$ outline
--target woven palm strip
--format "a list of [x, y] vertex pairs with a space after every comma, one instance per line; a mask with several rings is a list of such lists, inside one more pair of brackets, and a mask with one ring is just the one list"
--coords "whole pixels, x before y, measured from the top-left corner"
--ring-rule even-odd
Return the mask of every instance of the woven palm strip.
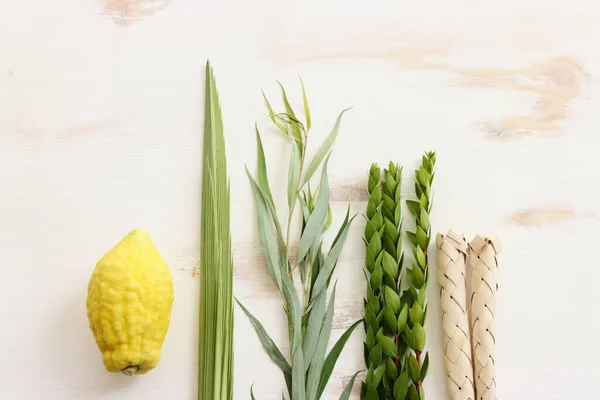
[[498, 285], [498, 265], [496, 257], [501, 251], [501, 243], [495, 238], [489, 239], [478, 234], [469, 245], [469, 261], [472, 266], [470, 307], [471, 317], [471, 323], [472, 343], [474, 359], [474, 375], [477, 400], [497, 400], [496, 390], [494, 353], [495, 349], [495, 330], [496, 296]]
[[449, 400], [475, 400], [475, 395], [473, 377], [473, 373], [467, 304], [466, 283], [466, 273], [465, 268], [467, 247], [465, 238], [451, 231], [445, 236], [438, 233], [436, 240], [437, 248], [438, 279], [440, 284], [440, 291], [442, 315], [443, 342], [445, 358], [445, 371], [447, 376]]

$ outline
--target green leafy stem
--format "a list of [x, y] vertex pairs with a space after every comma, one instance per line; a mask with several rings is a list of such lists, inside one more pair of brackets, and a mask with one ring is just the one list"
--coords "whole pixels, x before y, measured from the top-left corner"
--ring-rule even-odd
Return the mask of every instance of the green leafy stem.
[[[301, 80], [305, 122], [297, 117], [290, 104], [284, 88], [280, 83], [285, 112], [275, 112], [263, 91], [263, 95], [269, 117], [277, 129], [283, 132], [289, 142], [290, 152], [287, 191], [288, 208], [286, 232], [284, 236], [269, 183], [264, 149], [259, 129], [255, 127], [258, 152], [258, 167], [256, 179], [246, 170], [256, 201], [260, 244], [267, 270], [281, 294], [288, 323], [290, 355], [286, 358], [271, 338], [262, 324], [238, 301], [241, 308], [251, 322], [264, 349], [275, 364], [281, 369], [286, 382], [288, 397], [292, 400], [316, 400], [320, 399], [337, 361], [352, 332], [360, 324], [360, 320], [351, 325], [338, 340], [330, 351], [326, 352], [332, 327], [336, 292], [335, 283], [327, 302], [327, 290], [354, 217], [350, 217], [349, 209], [327, 253], [323, 253], [323, 235], [332, 223], [327, 168], [331, 150], [339, 131], [344, 110], [339, 115], [332, 130], [307, 165], [307, 143], [312, 122], [305, 89]], [[296, 258], [297, 266], [292, 265], [290, 250], [290, 231], [296, 208], [300, 208], [302, 215], [302, 227]], [[315, 192], [310, 187], [310, 180], [321, 167], [320, 182]], [[294, 284], [296, 267], [298, 268], [303, 292], [301, 297]], [[348, 399], [355, 376], [342, 394], [341, 399]], [[250, 397], [254, 399], [253, 389]]]
[[402, 236], [401, 195], [402, 168], [398, 164], [390, 163], [381, 176], [381, 170], [375, 163], [370, 168], [368, 185], [369, 199], [367, 207], [364, 239], [366, 247], [365, 272], [367, 279], [364, 322], [366, 337], [364, 348], [365, 365], [368, 369], [367, 376], [361, 387], [361, 399], [425, 400], [422, 385], [429, 367], [429, 356], [422, 357], [426, 340], [424, 327], [427, 315], [426, 288], [428, 275], [427, 262], [427, 250], [430, 240], [431, 185], [434, 173], [435, 153], [429, 152], [423, 157], [420, 169], [416, 171], [415, 190], [418, 201], [408, 199], [407, 206], [416, 220], [416, 232], [405, 232], [413, 249], [414, 263], [411, 269], [405, 269]]

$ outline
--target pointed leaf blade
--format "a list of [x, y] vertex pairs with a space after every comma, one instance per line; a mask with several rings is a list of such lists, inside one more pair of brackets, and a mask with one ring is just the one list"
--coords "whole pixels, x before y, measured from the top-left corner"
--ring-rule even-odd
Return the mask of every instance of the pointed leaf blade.
[[257, 177], [257, 181], [259, 186], [267, 196], [267, 197], [272, 204], [274, 203], [268, 180], [267, 170], [263, 145], [257, 125], [255, 125], [256, 136], [257, 142], [258, 162]]
[[313, 212], [311, 213], [301, 237], [297, 254], [297, 260], [301, 260], [305, 258], [310, 248], [314, 242], [316, 236], [321, 234], [326, 220], [329, 203], [329, 186], [327, 174], [327, 170], [328, 158], [323, 165], [321, 177], [321, 189]]
[[339, 399], [340, 400], [349, 400], [354, 383], [357, 376], [360, 372], [361, 371], [357, 371], [352, 377], [348, 383], [342, 394]]
[[333, 371], [335, 365], [346, 343], [354, 330], [363, 320], [358, 320], [345, 331], [335, 344], [329, 353], [323, 365], [319, 386], [319, 389], [317, 395], [317, 399], [321, 398], [322, 394], [329, 379]]
[[300, 78], [302, 88], [303, 102], [304, 109], [305, 113], [307, 126], [306, 128], [307, 132], [311, 129], [311, 121], [312, 123], [310, 109], [308, 103], [307, 97], [304, 84], [302, 79]]
[[263, 347], [271, 359], [282, 371], [286, 375], [291, 375], [292, 370], [289, 364], [279, 349], [268, 334], [263, 326], [242, 304], [237, 298], [236, 301], [252, 324]]
[[340, 113], [334, 126], [332, 130], [326, 139], [316, 153], [310, 163], [306, 171], [304, 179], [304, 183], [308, 182], [312, 176], [316, 171], [323, 160], [331, 148], [338, 134], [343, 114], [351, 108], [349, 108], [344, 110]]

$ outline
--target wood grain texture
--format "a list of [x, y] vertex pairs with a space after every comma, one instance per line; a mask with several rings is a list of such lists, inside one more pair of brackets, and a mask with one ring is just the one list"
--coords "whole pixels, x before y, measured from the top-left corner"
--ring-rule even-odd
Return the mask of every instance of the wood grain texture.
[[[206, 4], [188, 1], [94, 0], [0, 2], [0, 215], [0, 395], [3, 400], [56, 399], [195, 399], [198, 343], [198, 258], [204, 63], [209, 57], [215, 67], [223, 107], [231, 183], [236, 295], [261, 321], [285, 351], [286, 329], [280, 298], [269, 279], [258, 249], [254, 202], [243, 167], [255, 168], [254, 122], [261, 128], [277, 205], [286, 206], [287, 143], [267, 122], [260, 87], [274, 100], [280, 95], [275, 79], [285, 84], [293, 106], [301, 110], [299, 74], [305, 82], [313, 115], [310, 149], [314, 151], [332, 127], [339, 112], [349, 106], [329, 165], [335, 226], [341, 222], [348, 206], [354, 214], [364, 212], [366, 175], [371, 162], [404, 164], [404, 196], [412, 196], [412, 174], [424, 150], [438, 150], [432, 222], [434, 233], [454, 229], [470, 238], [478, 232], [499, 236], [505, 246], [499, 278], [496, 367], [499, 397], [510, 400], [597, 398], [598, 367], [600, 324], [595, 321], [600, 260], [595, 251], [600, 199], [598, 173], [600, 85], [600, 4], [595, 0], [509, 1], [481, 4], [465, 0], [408, 3], [388, 0], [370, 3], [353, 0], [341, 4], [311, 0], [295, 3], [258, 0]], [[87, 282], [96, 261], [134, 226], [147, 229], [171, 267], [176, 291], [172, 320], [160, 364], [151, 374], [133, 379], [105, 373], [86, 321], [85, 300]], [[247, 320], [236, 310], [235, 399], [245, 399], [253, 382], [258, 399], [279, 398], [285, 382], [264, 353]], [[332, 341], [360, 315], [364, 290], [362, 233], [365, 220], [356, 218], [338, 267], [338, 298]], [[446, 398], [437, 278], [432, 273], [427, 328], [431, 366], [425, 386], [428, 399]], [[351, 375], [362, 367], [364, 333], [357, 329], [337, 365], [323, 398], [336, 400]], [[559, 347], [574, 340], [585, 357]], [[405, 227], [415, 225], [406, 211]]]

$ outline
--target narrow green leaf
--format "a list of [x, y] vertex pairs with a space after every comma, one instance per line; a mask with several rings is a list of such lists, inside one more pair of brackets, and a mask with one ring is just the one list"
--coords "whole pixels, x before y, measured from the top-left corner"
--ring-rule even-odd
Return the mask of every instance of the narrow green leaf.
[[[312, 265], [316, 265], [317, 258], [322, 254], [321, 248], [322, 244], [322, 233], [323, 231], [316, 233], [313, 243], [310, 248], [309, 253], [310, 257], [310, 261]], [[308, 257], [304, 259], [306, 260]]]
[[253, 388], [254, 384], [252, 384], [251, 387], [251, 400], [256, 400], [253, 392]]
[[395, 382], [393, 390], [395, 400], [404, 400], [408, 392], [409, 388], [409, 380], [407, 371], [403, 371]]
[[422, 165], [429, 171], [433, 170], [431, 169], [433, 168], [431, 163], [428, 158], [424, 154], [422, 157]]
[[349, 400], [352, 390], [355, 380], [357, 376], [360, 371], [357, 371], [352, 377], [345, 388], [339, 399], [340, 400]]
[[409, 356], [408, 361], [408, 369], [410, 376], [411, 380], [415, 383], [417, 383], [420, 379], [420, 372], [419, 365], [415, 357], [415, 355], [411, 353]]
[[282, 285], [283, 293], [290, 311], [289, 320], [289, 326], [291, 342], [292, 368], [292, 399], [298, 399], [305, 400], [306, 396], [305, 375], [304, 362], [302, 350], [302, 313], [298, 296], [291, 278], [287, 273], [282, 275]]
[[426, 257], [423, 251], [420, 246], [417, 246], [416, 251], [416, 259], [418, 263], [418, 264], [421, 268], [425, 268], [427, 263], [426, 262]]
[[419, 224], [423, 230], [427, 232], [428, 231], [430, 226], [429, 223], [429, 215], [426, 209], [422, 208], [421, 211]]
[[395, 279], [398, 278], [399, 270], [396, 260], [388, 253], [384, 252], [382, 261], [382, 265], [385, 273]]
[[384, 223], [383, 217], [380, 209], [375, 214], [373, 218], [371, 220], [371, 224], [372, 222], [374, 228], [378, 231], [383, 227]]
[[409, 287], [403, 294], [403, 296], [406, 295], [406, 301], [409, 305], [410, 304], [418, 299], [419, 296], [416, 289], [413, 287]]
[[399, 202], [397, 202], [396, 207], [394, 213], [394, 223], [395, 225], [400, 227], [401, 223], [401, 203]]
[[374, 382], [374, 375], [375, 367], [372, 365], [370, 365], [367, 372], [366, 379], [365, 383], [370, 386], [375, 386], [373, 380]]
[[424, 313], [422, 308], [418, 302], [415, 302], [411, 308], [410, 313], [410, 319], [413, 324], [423, 324], [423, 321]]
[[292, 365], [292, 398], [302, 400], [306, 400], [306, 389], [304, 385], [305, 379], [304, 369], [303, 354], [301, 349], [298, 345], [292, 355], [293, 362]]
[[373, 313], [378, 313], [380, 309], [380, 304], [378, 296], [375, 294], [369, 294], [370, 298], [367, 305], [369, 307], [375, 312]]
[[396, 331], [397, 325], [397, 321], [393, 311], [392, 310], [389, 305], [387, 305], [382, 309], [383, 318], [385, 325], [390, 331], [395, 333]]
[[309, 314], [308, 321], [304, 335], [303, 348], [305, 367], [305, 372], [308, 370], [313, 358], [317, 345], [322, 325], [321, 326], [325, 313], [326, 293], [322, 292], [314, 300], [311, 312]]
[[378, 340], [380, 344], [381, 342], [383, 354], [387, 355], [389, 357], [397, 357], [397, 347], [393, 340], [385, 335], [381, 335], [377, 337], [377, 341]]
[[425, 306], [426, 294], [426, 290], [422, 290], [418, 292], [417, 299], [418, 303], [420, 304], [422, 308]]
[[269, 116], [271, 120], [283, 133], [287, 135], [288, 133], [286, 127], [278, 122], [276, 116], [276, 115], [271, 106], [271, 105], [262, 89], [261, 90], [268, 112]]
[[279, 258], [280, 254], [279, 250], [276, 246], [275, 234], [271, 218], [269, 218], [269, 213], [264, 195], [253, 178], [247, 170], [246, 171], [254, 191], [257, 207], [259, 237], [261, 248], [269, 274], [278, 287], [281, 288], [281, 266]]
[[422, 185], [420, 185], [420, 183], [417, 177], [419, 173], [419, 172], [417, 169], [415, 172], [415, 194], [417, 199], [421, 199], [423, 194]]
[[372, 163], [369, 171], [368, 192], [371, 193], [374, 191], [376, 186], [379, 185], [381, 177], [381, 170], [377, 163]]
[[268, 180], [268, 177], [266, 164], [264, 151], [262, 142], [258, 128], [259, 127], [255, 124], [256, 137], [257, 141], [258, 160], [257, 179], [258, 185], [264, 192], [271, 203], [274, 204], [274, 203]]
[[[393, 222], [396, 205], [392, 198], [387, 195], [384, 195], [383, 198], [384, 199], [382, 209], [384, 218], [388, 220], [391, 224], [392, 220]], [[391, 227], [394, 227], [393, 223]]]
[[377, 181], [372, 191], [370, 191], [370, 199], [373, 200], [374, 204], [378, 207], [382, 202], [382, 188], [381, 184]]
[[403, 261], [404, 255], [402, 250], [403, 246], [403, 242], [401, 234], [397, 243], [396, 250], [396, 259], [399, 259], [399, 266], [401, 269], [403, 265]]
[[282, 290], [288, 312], [291, 348], [293, 353], [296, 346], [301, 345], [302, 340], [302, 315], [303, 315], [298, 294], [295, 289], [292, 277], [285, 272], [282, 276]]
[[371, 366], [375, 367], [379, 366], [382, 360], [382, 345], [379, 341], [373, 348], [369, 356], [369, 366]]
[[368, 325], [375, 331], [379, 329], [379, 326], [378, 321], [376, 316], [370, 308], [365, 309], [365, 319]]
[[417, 226], [416, 235], [417, 244], [424, 250], [428, 249], [428, 245], [429, 239], [427, 233], [419, 226]]
[[[396, 246], [392, 239], [386, 234], [385, 233], [383, 240], [383, 246], [386, 252], [389, 254], [396, 260], [396, 252], [397, 254]], [[396, 264], [398, 264], [397, 261]]]
[[313, 290], [311, 296], [316, 296], [323, 290], [326, 288], [327, 282], [333, 271], [339, 257], [349, 231], [351, 224], [355, 217], [354, 217], [343, 224], [341, 229], [338, 235], [325, 259], [325, 262], [313, 286]]
[[[369, 199], [367, 204], [366, 217], [367, 219], [371, 219], [373, 217], [377, 210], [377, 206], [376, 208], [377, 203], [375, 203], [372, 197], [370, 198]], [[369, 238], [368, 236], [367, 239]]]
[[419, 202], [412, 200], [407, 200], [406, 203], [410, 212], [415, 216], [420, 216], [421, 206]]
[[[370, 282], [371, 286], [373, 289], [378, 291], [382, 284], [383, 275], [383, 271], [380, 265], [375, 265], [374, 268], [370, 278]], [[375, 313], [379, 312], [374, 310], [376, 312]]]
[[377, 233], [377, 230], [373, 224], [370, 220], [368, 220], [366, 221], [365, 232], [365, 239], [367, 242], [368, 243], [371, 239], [374, 234]]
[[371, 326], [368, 326], [366, 332], [366, 338], [365, 343], [369, 352], [373, 347], [375, 342], [373, 330]]
[[344, 347], [355, 328], [360, 324], [361, 320], [358, 320], [346, 330], [334, 345], [328, 354], [324, 362], [320, 380], [318, 393], [316, 398], [320, 399], [327, 383], [333, 371], [333, 369]]
[[402, 174], [403, 168], [399, 168], [398, 175], [398, 184], [396, 188], [396, 190], [394, 194], [394, 198], [397, 203], [400, 203], [401, 195], [401, 190]]
[[406, 304], [405, 303], [398, 317], [397, 324], [398, 333], [399, 332], [403, 332], [407, 322], [408, 316], [408, 305]]
[[304, 259], [314, 241], [316, 235], [320, 235], [326, 220], [327, 211], [329, 204], [329, 186], [327, 174], [327, 170], [328, 158], [323, 165], [321, 179], [320, 192], [315, 207], [308, 220], [305, 229], [302, 234], [299, 245], [297, 256], [297, 260]]
[[377, 387], [380, 383], [383, 376], [385, 372], [385, 364], [381, 364], [379, 368], [377, 368], [374, 374], [373, 381], [373, 386]]
[[294, 207], [296, 203], [297, 198], [298, 188], [300, 177], [300, 156], [298, 148], [292, 137], [290, 135], [290, 146], [291, 150], [289, 166], [288, 173], [288, 189], [287, 193], [288, 197], [288, 205], [290, 209]]
[[427, 352], [424, 359], [423, 363], [421, 367], [420, 374], [420, 380], [423, 381], [425, 380], [426, 375], [428, 371], [429, 365], [429, 353]]
[[385, 300], [388, 307], [390, 307], [391, 311], [396, 315], [400, 312], [400, 300], [399, 296], [393, 289], [388, 286], [385, 286], [384, 291]]
[[423, 167], [421, 167], [419, 171], [419, 179], [421, 183], [424, 187], [428, 187], [430, 184], [431, 176], [429, 172]]
[[[317, 344], [315, 353], [313, 357], [313, 362], [308, 370], [307, 379], [307, 393], [309, 399], [317, 399], [316, 394], [318, 390], [327, 346], [333, 321], [334, 306], [335, 302], [336, 286], [334, 286], [322, 325]], [[323, 295], [325, 296], [325, 291], [323, 291]]]
[[418, 392], [415, 386], [411, 384], [410, 383], [408, 390], [408, 400], [420, 400], [420, 397]]
[[[428, 199], [426, 193], [422, 193], [420, 197], [420, 207], [426, 209], [428, 209]], [[419, 217], [419, 213], [415, 216]]]
[[375, 265], [375, 258], [373, 252], [367, 247], [365, 254], [365, 265], [367, 269], [370, 273], [373, 273]]
[[414, 334], [415, 338], [415, 344], [414, 348], [417, 350], [422, 352], [424, 349], [426, 341], [426, 334], [424, 328], [418, 323], [414, 325], [412, 330]]
[[292, 132], [293, 141], [298, 151], [299, 159], [302, 157], [303, 147], [303, 139], [298, 118], [296, 116], [288, 100], [286, 92], [284, 87], [279, 81], [278, 83], [282, 91], [282, 95], [285, 107], [287, 112], [291, 117], [289, 122]]
[[416, 265], [413, 265], [411, 272], [415, 288], [419, 289], [423, 287], [424, 283], [424, 275], [421, 269], [421, 268]]
[[378, 395], [376, 390], [375, 387], [371, 386], [368, 386], [365, 398], [365, 400], [379, 400], [379, 395]]
[[385, 225], [385, 235], [389, 237], [392, 241], [394, 243], [397, 241], [400, 234], [397, 227], [392, 223], [393, 217], [393, 213], [388, 220], [387, 218], [384, 223]]
[[291, 375], [292, 370], [289, 364], [279, 349], [275, 344], [264, 328], [264, 326], [244, 307], [240, 301], [236, 299], [236, 301], [250, 321], [254, 328], [261, 343], [263, 348], [272, 360], [282, 371], [286, 375]]
[[415, 335], [411, 329], [406, 324], [404, 334], [404, 339], [408, 346], [413, 349], [417, 346], [415, 344], [416, 338], [415, 340]]
[[397, 379], [398, 375], [398, 371], [394, 361], [392, 358], [387, 358], [385, 362], [386, 368], [386, 375], [390, 380], [394, 381]]
[[304, 110], [306, 118], [307, 128], [307, 133], [311, 128], [311, 115], [309, 106], [306, 93], [304, 84], [301, 78], [300, 79], [302, 88], [303, 102]]
[[349, 110], [349, 108], [342, 111], [338, 117], [333, 129], [321, 146], [315, 154], [308, 167], [306, 171], [304, 179], [304, 183], [308, 182], [312, 176], [316, 171], [327, 154], [331, 148], [337, 136], [340, 126], [342, 117], [345, 112]]
[[324, 232], [328, 230], [332, 223], [332, 212], [331, 207], [332, 206], [328, 205], [327, 216], [326, 222], [323, 228], [322, 232]]
[[371, 239], [368, 246], [368, 250], [370, 250], [373, 255], [374, 256], [378, 255], [381, 252], [382, 248], [381, 240], [379, 235], [376, 231], [371, 238]]
[[430, 169], [433, 169], [433, 165], [435, 164], [436, 160], [436, 152], [434, 151], [430, 151], [426, 153], [426, 155], [430, 161], [432, 165], [432, 168]]

